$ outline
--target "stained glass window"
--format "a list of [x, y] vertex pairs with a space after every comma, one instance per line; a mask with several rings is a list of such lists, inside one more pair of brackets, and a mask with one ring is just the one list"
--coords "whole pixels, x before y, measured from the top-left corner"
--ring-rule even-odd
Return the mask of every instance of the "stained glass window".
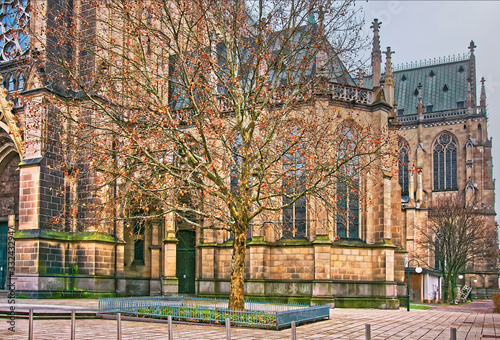
[[434, 190], [448, 190], [457, 189], [457, 144], [451, 135], [447, 133], [443, 133], [436, 141], [433, 148], [433, 160]]
[[29, 0], [3, 0], [0, 5], [0, 26], [1, 30], [0, 43], [1, 51], [0, 58], [0, 62], [11, 60], [26, 53], [29, 47], [30, 39], [28, 32], [29, 18], [30, 20]]

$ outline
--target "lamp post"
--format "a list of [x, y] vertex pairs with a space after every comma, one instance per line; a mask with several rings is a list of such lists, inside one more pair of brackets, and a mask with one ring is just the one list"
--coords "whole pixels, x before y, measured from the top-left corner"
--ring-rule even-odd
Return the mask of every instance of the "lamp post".
[[[478, 280], [474, 277], [476, 276], [471, 276], [470, 279], [471, 294], [470, 295], [471, 301], [472, 299], [472, 294], [474, 286], [473, 288], [472, 283], [473, 281], [475, 287]], [[477, 291], [476, 293], [476, 300], [477, 298]]]
[[414, 261], [417, 263], [417, 268], [416, 266], [415, 271], [418, 275], [419, 274], [422, 272], [422, 269], [419, 264], [418, 260], [414, 259], [410, 259], [407, 263], [406, 272], [407, 270], [407, 311], [410, 311], [410, 264], [413, 260]]

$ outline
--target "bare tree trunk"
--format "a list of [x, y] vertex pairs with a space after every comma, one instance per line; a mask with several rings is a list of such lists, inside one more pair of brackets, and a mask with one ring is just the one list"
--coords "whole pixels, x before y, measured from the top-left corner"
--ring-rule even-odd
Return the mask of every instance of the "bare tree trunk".
[[244, 267], [245, 263], [246, 241], [246, 233], [236, 226], [235, 231], [233, 246], [233, 248], [231, 278], [231, 282], [229, 298], [229, 309], [240, 310], [244, 310]]

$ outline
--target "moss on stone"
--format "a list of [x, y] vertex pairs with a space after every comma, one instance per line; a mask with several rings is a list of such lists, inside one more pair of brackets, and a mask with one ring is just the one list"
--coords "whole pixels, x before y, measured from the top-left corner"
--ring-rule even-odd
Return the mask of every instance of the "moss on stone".
[[262, 245], [267, 245], [265, 246], [273, 245], [272, 243], [264, 241], [264, 237], [262, 236], [253, 236], [251, 240], [252, 241], [247, 242], [247, 245], [251, 246]]
[[180, 240], [175, 237], [168, 237], [162, 240], [164, 241], [162, 242], [167, 243], [178, 243], [179, 241]]
[[213, 242], [209, 243], [200, 243], [196, 246], [199, 247], [211, 247], [218, 246], [217, 243]]
[[316, 237], [314, 241], [311, 243], [316, 244], [331, 244], [330, 237], [327, 235], [316, 235]]
[[333, 242], [333, 246], [340, 247], [349, 247], [370, 248], [396, 248], [392, 242], [390, 241], [382, 243], [372, 244], [368, 244], [358, 240], [349, 240], [341, 239]]
[[106, 233], [94, 231], [78, 232], [70, 232], [60, 231], [41, 229], [24, 229], [16, 231], [13, 235], [14, 239], [47, 239], [51, 240], [72, 241], [79, 241], [88, 242], [92, 241], [110, 243], [125, 243], [124, 241], [116, 239], [111, 235]]
[[280, 239], [274, 244], [277, 246], [311, 246], [312, 244], [313, 243], [306, 239]]

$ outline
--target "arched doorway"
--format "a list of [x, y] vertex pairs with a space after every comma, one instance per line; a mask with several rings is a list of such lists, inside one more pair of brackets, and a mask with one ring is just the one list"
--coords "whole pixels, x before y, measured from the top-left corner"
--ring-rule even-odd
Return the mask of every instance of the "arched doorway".
[[177, 245], [176, 258], [176, 275], [178, 279], [178, 292], [182, 294], [195, 294], [195, 259], [196, 253], [195, 249], [196, 243], [196, 232], [192, 230], [178, 230], [177, 237], [179, 241]]
[[2, 124], [0, 127], [0, 289], [6, 289], [7, 277], [8, 219], [8, 215], [13, 215], [18, 216], [19, 212], [19, 173], [18, 166], [20, 162], [19, 156], [12, 140]]

